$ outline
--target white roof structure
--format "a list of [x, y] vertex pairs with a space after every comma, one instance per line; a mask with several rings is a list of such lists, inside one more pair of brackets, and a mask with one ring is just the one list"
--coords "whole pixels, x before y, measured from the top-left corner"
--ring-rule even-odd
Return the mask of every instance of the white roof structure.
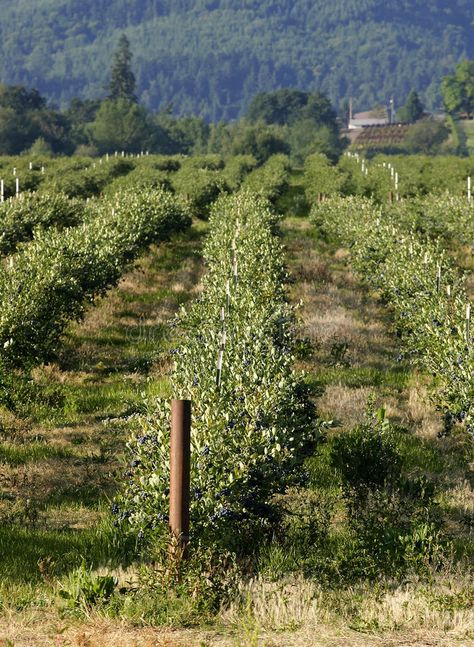
[[358, 129], [366, 127], [375, 126], [384, 126], [389, 124], [388, 118], [354, 118], [349, 121], [348, 129]]

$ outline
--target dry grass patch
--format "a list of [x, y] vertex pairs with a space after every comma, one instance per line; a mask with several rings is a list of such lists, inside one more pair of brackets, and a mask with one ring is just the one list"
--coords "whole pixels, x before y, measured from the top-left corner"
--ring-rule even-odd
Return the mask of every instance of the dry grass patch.
[[441, 416], [433, 408], [429, 400], [429, 396], [425, 378], [415, 373], [408, 388], [407, 407], [407, 422], [416, 428], [417, 435], [429, 438], [435, 438], [442, 430], [442, 423]]
[[365, 418], [365, 411], [369, 395], [373, 392], [373, 389], [368, 387], [352, 388], [336, 384], [327, 386], [323, 394], [318, 400], [318, 409], [323, 418], [329, 418], [336, 415], [338, 420], [342, 423], [344, 427], [354, 426], [363, 422]]
[[195, 647], [205, 645], [206, 633], [202, 632], [182, 630], [175, 632], [168, 629], [144, 628], [137, 628], [124, 621], [110, 621], [93, 613], [86, 621], [72, 618], [60, 618], [55, 614], [47, 611], [41, 612], [33, 611], [22, 615], [21, 622], [18, 622], [18, 615], [13, 612], [0, 619], [0, 647]]
[[[427, 586], [415, 580], [403, 585], [394, 584], [381, 591], [379, 586], [351, 588], [344, 591], [326, 592], [313, 582], [300, 577], [272, 583], [261, 578], [241, 585], [239, 601], [222, 614], [223, 621], [232, 626], [238, 635], [245, 627], [261, 640], [249, 644], [264, 645], [265, 636], [274, 639], [275, 631], [280, 634], [280, 642], [267, 644], [287, 645], [474, 645], [474, 605], [472, 595], [472, 581], [464, 573], [434, 575], [434, 584]], [[349, 626], [359, 632], [349, 631]]]

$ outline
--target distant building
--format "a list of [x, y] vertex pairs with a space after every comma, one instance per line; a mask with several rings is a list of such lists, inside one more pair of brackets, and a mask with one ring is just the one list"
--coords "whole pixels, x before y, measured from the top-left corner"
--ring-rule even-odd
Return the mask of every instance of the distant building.
[[349, 120], [348, 128], [351, 130], [355, 130], [360, 129], [367, 127], [378, 126], [384, 126], [390, 124], [388, 117], [383, 118], [371, 117], [369, 112], [365, 112], [361, 113], [356, 113], [353, 118]]
[[350, 100], [348, 130], [358, 130], [364, 128], [376, 126], [384, 126], [395, 123], [395, 117], [394, 102], [392, 97], [388, 108], [384, 107], [369, 111], [352, 114], [352, 99]]

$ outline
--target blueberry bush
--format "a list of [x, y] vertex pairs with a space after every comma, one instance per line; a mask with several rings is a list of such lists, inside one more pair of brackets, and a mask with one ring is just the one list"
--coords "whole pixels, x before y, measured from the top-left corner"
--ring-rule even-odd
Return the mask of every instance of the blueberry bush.
[[[233, 196], [222, 196], [213, 207], [210, 218], [210, 233], [203, 253], [209, 270], [204, 278], [202, 295], [179, 315], [180, 343], [173, 353], [175, 364], [172, 378], [174, 398], [192, 399], [193, 413], [191, 475], [192, 492], [191, 515], [193, 542], [242, 552], [255, 550], [255, 540], [271, 532], [280, 519], [272, 497], [304, 479], [303, 460], [315, 443], [318, 433], [314, 410], [300, 375], [293, 370], [293, 309], [287, 302], [285, 290], [286, 275], [282, 259], [282, 247], [275, 233], [278, 221], [265, 200], [244, 190]], [[134, 533], [139, 541], [156, 543], [168, 537], [170, 411], [168, 402], [149, 402], [147, 415], [141, 417], [141, 428], [128, 441], [129, 460], [126, 487], [113, 506], [117, 523]]]

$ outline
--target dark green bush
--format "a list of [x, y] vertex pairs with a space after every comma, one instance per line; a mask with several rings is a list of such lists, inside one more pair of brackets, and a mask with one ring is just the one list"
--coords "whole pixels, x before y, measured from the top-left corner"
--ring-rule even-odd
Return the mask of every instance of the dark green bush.
[[379, 420], [372, 420], [367, 423], [357, 427], [349, 433], [339, 435], [334, 439], [331, 456], [333, 466], [338, 470], [345, 492], [356, 492], [358, 496], [370, 490], [374, 491], [383, 487], [400, 474], [401, 458], [395, 441], [388, 427]]

